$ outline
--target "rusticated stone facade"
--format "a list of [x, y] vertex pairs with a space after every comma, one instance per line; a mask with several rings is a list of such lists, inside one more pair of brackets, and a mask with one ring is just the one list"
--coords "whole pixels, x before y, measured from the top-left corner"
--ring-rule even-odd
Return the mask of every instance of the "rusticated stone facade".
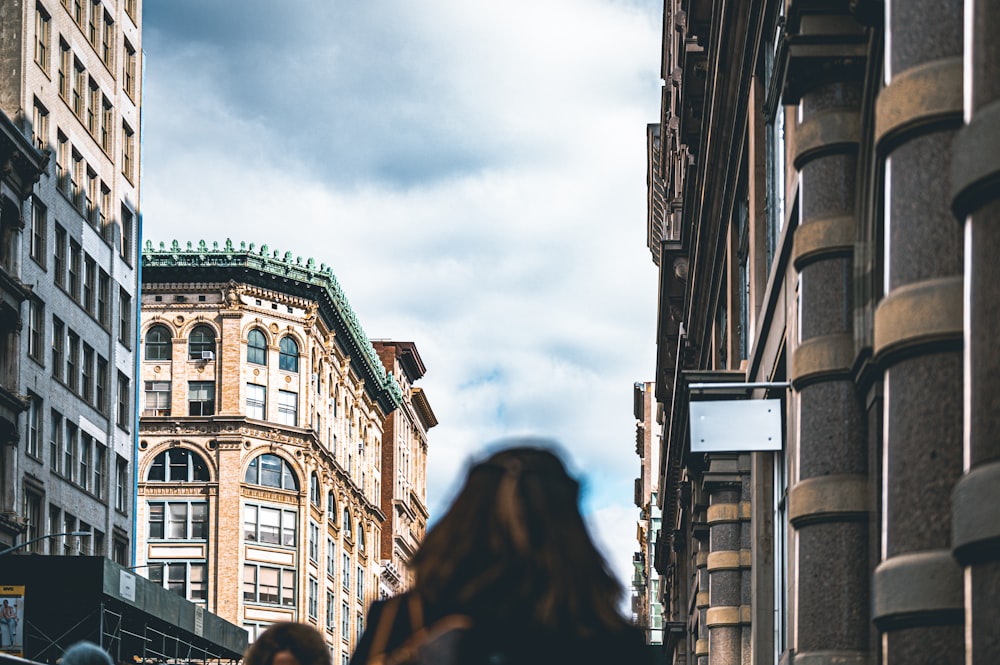
[[[664, 655], [669, 663], [707, 665], [863, 665], [915, 663], [989, 664], [1000, 662], [1000, 640], [995, 629], [1000, 612], [1000, 405], [997, 274], [1000, 155], [1000, 51], [993, 44], [1000, 13], [995, 2], [914, 0], [790, 1], [667, 0], [664, 5], [662, 117], [648, 128], [648, 246], [661, 273], [655, 386], [664, 414], [661, 488], [663, 523], [655, 559], [667, 615]], [[781, 399], [782, 449], [691, 453], [688, 407], [692, 399]], [[734, 384], [707, 390], [698, 383]]]
[[148, 247], [144, 250], [140, 377], [143, 393], [138, 465], [137, 558], [150, 577], [255, 634], [273, 622], [290, 619], [312, 624], [325, 634], [337, 662], [355, 646], [368, 605], [377, 596], [381, 569], [381, 529], [385, 516], [379, 507], [384, 419], [402, 403], [400, 385], [384, 368], [329, 269], [242, 245], [238, 249], [227, 241], [224, 247]]

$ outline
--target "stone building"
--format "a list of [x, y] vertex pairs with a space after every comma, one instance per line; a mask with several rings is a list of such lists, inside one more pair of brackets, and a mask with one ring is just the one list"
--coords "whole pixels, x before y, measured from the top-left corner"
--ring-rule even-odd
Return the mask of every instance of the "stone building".
[[661, 529], [659, 490], [659, 443], [662, 419], [658, 417], [660, 410], [655, 398], [655, 384], [651, 382], [636, 382], [633, 387], [633, 413], [636, 420], [635, 452], [640, 459], [640, 475], [635, 481], [635, 505], [640, 511], [637, 527], [637, 538], [639, 549], [633, 556], [634, 573], [632, 583], [632, 620], [644, 630], [647, 644], [658, 645], [662, 643], [662, 608], [659, 591], [660, 576], [653, 564], [657, 540]]
[[[125, 565], [131, 564], [133, 461], [136, 430], [133, 404], [135, 323], [138, 290], [136, 256], [140, 175], [139, 161], [141, 84], [141, 4], [140, 0], [37, 0], [0, 2], [0, 112], [3, 116], [0, 156], [4, 160], [2, 230], [4, 361], [0, 417], [3, 421], [0, 508], [0, 547], [24, 542], [27, 553], [106, 555]], [[63, 537], [56, 533], [88, 531], [90, 537]]]
[[[995, 287], [1000, 236], [1000, 51], [994, 46], [1000, 6], [991, 0], [784, 1], [668, 0], [664, 4], [661, 115], [648, 130], [648, 245], [659, 271], [656, 395], [665, 412], [660, 485], [663, 526], [655, 553], [666, 617], [664, 647], [667, 662], [717, 665], [795, 662], [799, 665], [1000, 662], [1000, 367], [1000, 304]], [[693, 451], [691, 405], [708, 399], [731, 405], [767, 397], [779, 400], [777, 447], [753, 442], [758, 429], [739, 420], [727, 424], [733, 437], [714, 449]]]
[[402, 406], [388, 415], [383, 429], [381, 509], [385, 516], [381, 534], [382, 569], [380, 596], [396, 595], [412, 585], [412, 574], [407, 567], [407, 563], [424, 537], [429, 516], [426, 495], [426, 468], [428, 449], [428, 431], [438, 423], [422, 388], [412, 385], [425, 374], [426, 368], [413, 342], [402, 342], [375, 340], [374, 345], [383, 364], [400, 383], [403, 394]]
[[172, 247], [144, 247], [140, 376], [143, 392], [139, 447], [136, 558], [154, 580], [255, 634], [275, 621], [292, 620], [313, 624], [326, 635], [335, 662], [346, 662], [361, 632], [367, 607], [379, 589], [381, 528], [386, 516], [380, 508], [383, 429], [387, 416], [403, 402], [399, 383], [384, 367], [329, 268], [251, 245], [182, 247], [175, 241]]

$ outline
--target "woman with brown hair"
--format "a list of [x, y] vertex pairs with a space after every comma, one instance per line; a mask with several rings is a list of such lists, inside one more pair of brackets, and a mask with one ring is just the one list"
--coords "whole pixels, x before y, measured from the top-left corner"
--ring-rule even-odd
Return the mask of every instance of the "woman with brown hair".
[[430, 531], [410, 564], [415, 576], [413, 588], [401, 597], [373, 604], [365, 631], [350, 665], [420, 663], [456, 664], [611, 663], [647, 663], [641, 632], [623, 619], [615, 608], [622, 590], [590, 538], [578, 508], [579, 487], [546, 441], [520, 440], [470, 468], [466, 481], [450, 509]]
[[322, 636], [317, 630], [306, 624], [291, 622], [281, 622], [272, 625], [259, 635], [249, 647], [243, 657], [242, 665], [331, 665], [330, 652]]

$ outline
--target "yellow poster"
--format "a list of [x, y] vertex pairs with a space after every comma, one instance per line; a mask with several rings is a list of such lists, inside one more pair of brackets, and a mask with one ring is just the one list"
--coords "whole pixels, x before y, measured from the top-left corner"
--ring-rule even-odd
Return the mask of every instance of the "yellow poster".
[[24, 646], [23, 633], [24, 586], [0, 586], [0, 652], [16, 656], [23, 657]]

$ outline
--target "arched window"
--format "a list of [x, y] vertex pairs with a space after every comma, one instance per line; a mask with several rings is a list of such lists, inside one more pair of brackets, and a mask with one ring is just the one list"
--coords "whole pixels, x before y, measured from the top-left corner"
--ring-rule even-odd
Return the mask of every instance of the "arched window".
[[365, 531], [362, 525], [359, 524], [357, 539], [358, 541], [358, 547], [360, 552], [364, 552], [366, 546], [365, 535]]
[[349, 510], [345, 507], [343, 510], [343, 515], [342, 520], [345, 536], [349, 538], [353, 538], [352, 524], [350, 515]]
[[189, 358], [193, 360], [214, 360], [215, 348], [215, 335], [213, 330], [209, 326], [199, 325], [191, 333], [188, 340]]
[[292, 372], [298, 372], [298, 359], [299, 351], [298, 346], [293, 338], [286, 336], [281, 339], [279, 345], [279, 369]]
[[312, 504], [318, 508], [320, 507], [320, 487], [318, 478], [316, 474], [312, 473], [310, 476], [310, 500]]
[[245, 482], [262, 486], [290, 490], [299, 490], [297, 478], [288, 463], [279, 456], [267, 453], [259, 456], [251, 461], [246, 473]]
[[147, 482], [206, 482], [210, 480], [208, 466], [204, 459], [196, 452], [182, 448], [173, 448], [156, 455], [147, 475]]
[[329, 523], [336, 525], [337, 510], [335, 495], [333, 491], [327, 493], [327, 515]]
[[247, 362], [266, 366], [267, 362], [267, 348], [265, 336], [261, 330], [255, 328], [249, 332], [247, 340]]
[[145, 338], [145, 360], [171, 360], [172, 351], [171, 344], [171, 336], [169, 331], [165, 325], [153, 325], [147, 332]]

